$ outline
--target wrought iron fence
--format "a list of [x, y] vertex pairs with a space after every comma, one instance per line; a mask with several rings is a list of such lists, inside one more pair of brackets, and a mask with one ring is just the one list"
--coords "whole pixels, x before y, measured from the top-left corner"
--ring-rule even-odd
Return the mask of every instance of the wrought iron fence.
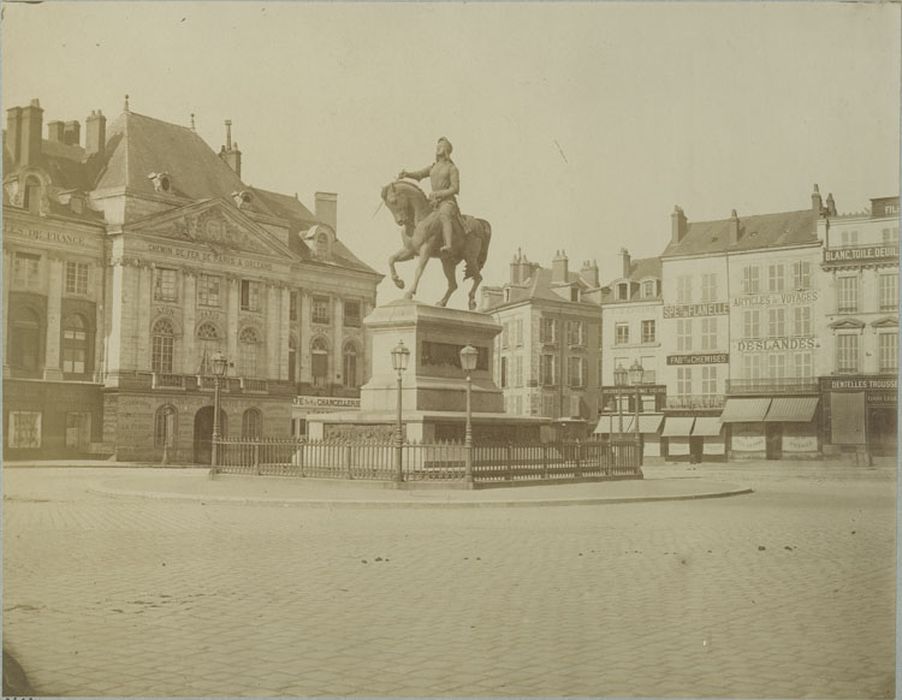
[[[391, 441], [223, 438], [218, 441], [218, 470], [225, 473], [362, 480], [401, 480], [411, 482], [464, 483], [468, 481], [466, 468], [468, 448], [462, 442], [404, 443], [399, 446]], [[475, 444], [470, 449], [472, 483], [479, 485], [589, 479], [642, 478], [640, 444], [630, 439], [607, 442], [499, 443]]]

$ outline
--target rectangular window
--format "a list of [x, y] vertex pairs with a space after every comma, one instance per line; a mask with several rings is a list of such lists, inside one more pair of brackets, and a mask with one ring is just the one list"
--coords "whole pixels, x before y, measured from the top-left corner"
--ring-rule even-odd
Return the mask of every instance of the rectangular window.
[[744, 336], [747, 338], [759, 338], [761, 334], [760, 323], [760, 310], [750, 310], [746, 309], [743, 313]]
[[677, 303], [692, 303], [692, 276], [688, 275], [682, 275], [677, 278]]
[[795, 376], [801, 379], [811, 379], [813, 376], [812, 353], [808, 352], [803, 352], [794, 354], [794, 372]]
[[221, 302], [221, 277], [212, 275], [200, 274], [197, 279], [197, 303], [202, 306], [219, 307]]
[[652, 280], [648, 280], [643, 283], [643, 298], [653, 298], [657, 296], [657, 285], [656, 281]]
[[743, 372], [745, 379], [756, 381], [760, 379], [761, 375], [761, 355], [755, 354], [747, 354], [743, 356]]
[[343, 308], [343, 325], [346, 327], [361, 327], [361, 305], [359, 301], [344, 301]]
[[836, 360], [837, 370], [841, 372], [857, 372], [859, 368], [859, 336], [854, 334], [844, 334], [836, 336], [836, 343], [837, 353]]
[[88, 286], [88, 264], [75, 262], [67, 262], [65, 270], [65, 289], [67, 294], [77, 294], [82, 295], [87, 294]]
[[812, 324], [811, 307], [804, 306], [794, 308], [794, 334], [798, 336], [806, 336], [812, 334]]
[[784, 273], [785, 271], [784, 266], [781, 262], [780, 264], [772, 264], [768, 266], [768, 291], [772, 293], [784, 291], [785, 277]]
[[709, 396], [717, 394], [717, 366], [702, 366], [702, 375], [701, 394]]
[[514, 378], [513, 376], [514, 386], [518, 387], [522, 387], [524, 383], [523, 380], [523, 356], [518, 354], [513, 357]]
[[299, 308], [299, 292], [293, 290], [289, 292], [289, 321], [297, 321], [299, 316], [298, 312]]
[[692, 395], [692, 369], [689, 367], [677, 367], [677, 394], [681, 396], [687, 396]]
[[786, 335], [785, 330], [785, 309], [781, 308], [772, 309], [768, 309], [768, 336], [772, 338], [777, 337], [783, 337]]
[[155, 268], [154, 273], [154, 300], [161, 301], [177, 301], [178, 297], [177, 290], [177, 270], [165, 268]]
[[656, 333], [655, 320], [643, 320], [641, 325], [642, 335], [642, 343], [654, 343], [656, 340]]
[[894, 333], [880, 333], [878, 339], [879, 372], [892, 372], [894, 373], [898, 371], [898, 336]]
[[879, 277], [879, 302], [881, 311], [894, 311], [898, 309], [898, 274], [881, 274]]
[[838, 313], [853, 313], [858, 311], [858, 276], [846, 276], [837, 278], [837, 309]]
[[9, 411], [9, 422], [7, 434], [8, 446], [12, 448], [41, 448], [41, 432], [42, 416], [41, 412], [23, 411]]
[[743, 294], [756, 294], [760, 292], [759, 279], [759, 267], [756, 265], [748, 265], [743, 268], [742, 286]]
[[518, 346], [523, 344], [523, 318], [518, 318], [514, 323], [514, 341]]
[[692, 319], [677, 319], [677, 351], [692, 351]]
[[884, 228], [882, 231], [882, 239], [884, 245], [897, 245], [899, 242], [899, 227], [894, 227], [890, 228]]
[[261, 287], [260, 283], [248, 280], [241, 280], [240, 291], [240, 306], [241, 310], [250, 311], [259, 311], [260, 307]]
[[629, 344], [629, 325], [626, 323], [617, 323], [615, 326], [615, 344], [620, 345]]
[[785, 377], [786, 365], [786, 358], [784, 353], [772, 353], [767, 354], [768, 360], [768, 376], [772, 379], [781, 379]]
[[548, 417], [555, 417], [556, 396], [547, 394], [542, 396], [542, 415]]
[[510, 322], [502, 322], [501, 345], [502, 348], [508, 348], [510, 345]]
[[38, 287], [40, 282], [39, 277], [41, 256], [33, 254], [16, 252], [13, 263], [13, 279], [17, 287], [34, 288]]
[[845, 230], [841, 232], [841, 247], [850, 247], [858, 245], [858, 230]]
[[540, 325], [540, 341], [544, 343], [554, 343], [556, 340], [556, 319], [542, 318]]
[[714, 317], [701, 318], [701, 349], [706, 350], [714, 350], [717, 346], [717, 341], [718, 319]]
[[568, 345], [582, 345], [584, 342], [584, 325], [582, 321], [572, 321], [568, 323]]
[[557, 359], [555, 355], [551, 354], [544, 354], [542, 357], [542, 384], [545, 386], [553, 386], [557, 384]]
[[569, 359], [569, 386], [575, 388], [584, 386], [584, 361], [582, 357], [571, 356]]
[[702, 273], [702, 291], [701, 302], [711, 302], [717, 299], [717, 273]]
[[628, 300], [629, 296], [629, 287], [627, 283], [619, 283], [617, 286], [617, 300]]
[[152, 371], [159, 373], [171, 373], [173, 366], [173, 337], [170, 335], [165, 335], [155, 334], [152, 339]]
[[330, 301], [329, 297], [323, 296], [315, 296], [312, 300], [312, 323], [327, 325], [330, 323], [331, 312], [330, 314]]
[[810, 288], [811, 282], [811, 266], [810, 262], [802, 261], [797, 261], [793, 267], [793, 288], [797, 290], [807, 289]]

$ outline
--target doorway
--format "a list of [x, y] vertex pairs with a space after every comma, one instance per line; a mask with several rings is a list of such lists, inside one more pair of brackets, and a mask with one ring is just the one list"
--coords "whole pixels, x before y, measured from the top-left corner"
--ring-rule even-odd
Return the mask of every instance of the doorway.
[[782, 459], [782, 449], [783, 427], [783, 423], [765, 423], [766, 437], [766, 459], [771, 460], [778, 460]]
[[[193, 459], [195, 463], [210, 465], [212, 458], [212, 442], [214, 411], [213, 406], [205, 406], [197, 411], [194, 421]], [[227, 434], [227, 417], [224, 411], [220, 409], [220, 432], [224, 438]]]
[[895, 456], [897, 447], [897, 413], [894, 407], [875, 407], [870, 410], [868, 418], [868, 437], [871, 453], [876, 456]]
[[90, 444], [91, 426], [91, 414], [86, 412], [68, 412], [66, 416], [65, 446], [78, 452], [82, 453], [87, 452]]
[[689, 439], [689, 451], [690, 455], [689, 462], [697, 465], [703, 461], [704, 443], [704, 437], [698, 436], [691, 436]]

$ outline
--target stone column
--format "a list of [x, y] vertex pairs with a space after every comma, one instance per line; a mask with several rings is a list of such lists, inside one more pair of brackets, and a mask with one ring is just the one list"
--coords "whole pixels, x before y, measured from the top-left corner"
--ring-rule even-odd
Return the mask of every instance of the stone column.
[[265, 329], [266, 366], [265, 371], [259, 374], [263, 377], [274, 379], [280, 379], [281, 338], [282, 318], [282, 296], [283, 289], [276, 285], [266, 285]]
[[304, 382], [308, 383], [312, 382], [312, 377], [310, 343], [312, 338], [312, 298], [310, 294], [305, 291], [299, 292], [299, 301], [301, 317], [300, 330], [298, 342], [298, 352], [300, 367], [297, 376], [299, 382]]
[[332, 319], [333, 323], [332, 336], [333, 340], [332, 344], [334, 349], [330, 369], [330, 375], [329, 379], [330, 383], [338, 383], [343, 384], [345, 380], [343, 374], [344, 370], [343, 363], [343, 321], [344, 313], [343, 298], [336, 296], [332, 296]]
[[50, 257], [48, 268], [47, 319], [46, 328], [44, 370], [44, 379], [51, 380], [57, 380], [62, 379], [61, 363], [61, 310], [63, 275], [63, 261], [56, 257]]
[[106, 345], [106, 369], [108, 374], [114, 374], [122, 368], [122, 338], [124, 331], [127, 304], [126, 289], [126, 279], [125, 267], [120, 263], [113, 263], [107, 271], [111, 278], [110, 283], [110, 327], [105, 341]]
[[236, 368], [238, 367], [238, 329], [239, 313], [240, 291], [240, 280], [233, 276], [226, 276], [227, 295], [226, 318], [226, 327], [224, 330], [226, 334], [226, 347], [225, 351], [230, 362], [234, 363]]
[[197, 279], [195, 271], [185, 272], [183, 286], [184, 294], [182, 302], [183, 316], [182, 328], [176, 330], [180, 335], [177, 340], [179, 351], [179, 358], [175, 370], [185, 374], [192, 374], [197, 370], [196, 361], [195, 337], [196, 317], [196, 289]]
[[289, 310], [291, 289], [283, 286], [279, 288], [279, 293], [280, 307], [278, 351], [277, 355], [278, 361], [278, 372], [275, 376], [280, 380], [288, 380], [288, 349], [290, 330]]
[[135, 368], [144, 371], [150, 371], [151, 367], [150, 346], [150, 317], [153, 301], [153, 268], [143, 265], [138, 269], [136, 298], [137, 314], [137, 323], [133, 336], [135, 360]]

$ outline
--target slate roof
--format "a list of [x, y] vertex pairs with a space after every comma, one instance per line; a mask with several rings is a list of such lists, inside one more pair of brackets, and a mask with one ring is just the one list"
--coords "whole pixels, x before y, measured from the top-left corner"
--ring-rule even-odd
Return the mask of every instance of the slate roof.
[[[652, 257], [648, 258], [639, 258], [631, 260], [629, 276], [626, 279], [637, 283], [644, 279], [653, 278], [660, 280], [662, 279], [662, 263], [660, 257]], [[600, 298], [602, 303], [606, 303], [614, 301], [612, 287], [615, 281], [625, 279], [621, 277], [617, 277], [602, 288]], [[630, 301], [650, 301], [647, 298], [631, 299]]]
[[686, 235], [677, 243], [671, 241], [662, 253], [662, 257], [731, 252], [813, 243], [817, 241], [816, 230], [817, 216], [813, 209], [739, 217], [740, 225], [740, 236], [737, 243], [730, 244], [730, 229], [733, 224], [730, 218], [714, 221], [688, 222]]
[[586, 291], [590, 288], [577, 272], [568, 272], [567, 283], [552, 283], [552, 270], [535, 265], [529, 278], [522, 284], [512, 284], [504, 285], [505, 289], [510, 289], [510, 301], [491, 307], [496, 309], [506, 305], [531, 300], [542, 300], [580, 304], [588, 306], [596, 306], [594, 302], [584, 300], [577, 302], [572, 302], [569, 298], [569, 291], [564, 291], [563, 295], [555, 291], [556, 288], [567, 290], [575, 283], [581, 290]]

